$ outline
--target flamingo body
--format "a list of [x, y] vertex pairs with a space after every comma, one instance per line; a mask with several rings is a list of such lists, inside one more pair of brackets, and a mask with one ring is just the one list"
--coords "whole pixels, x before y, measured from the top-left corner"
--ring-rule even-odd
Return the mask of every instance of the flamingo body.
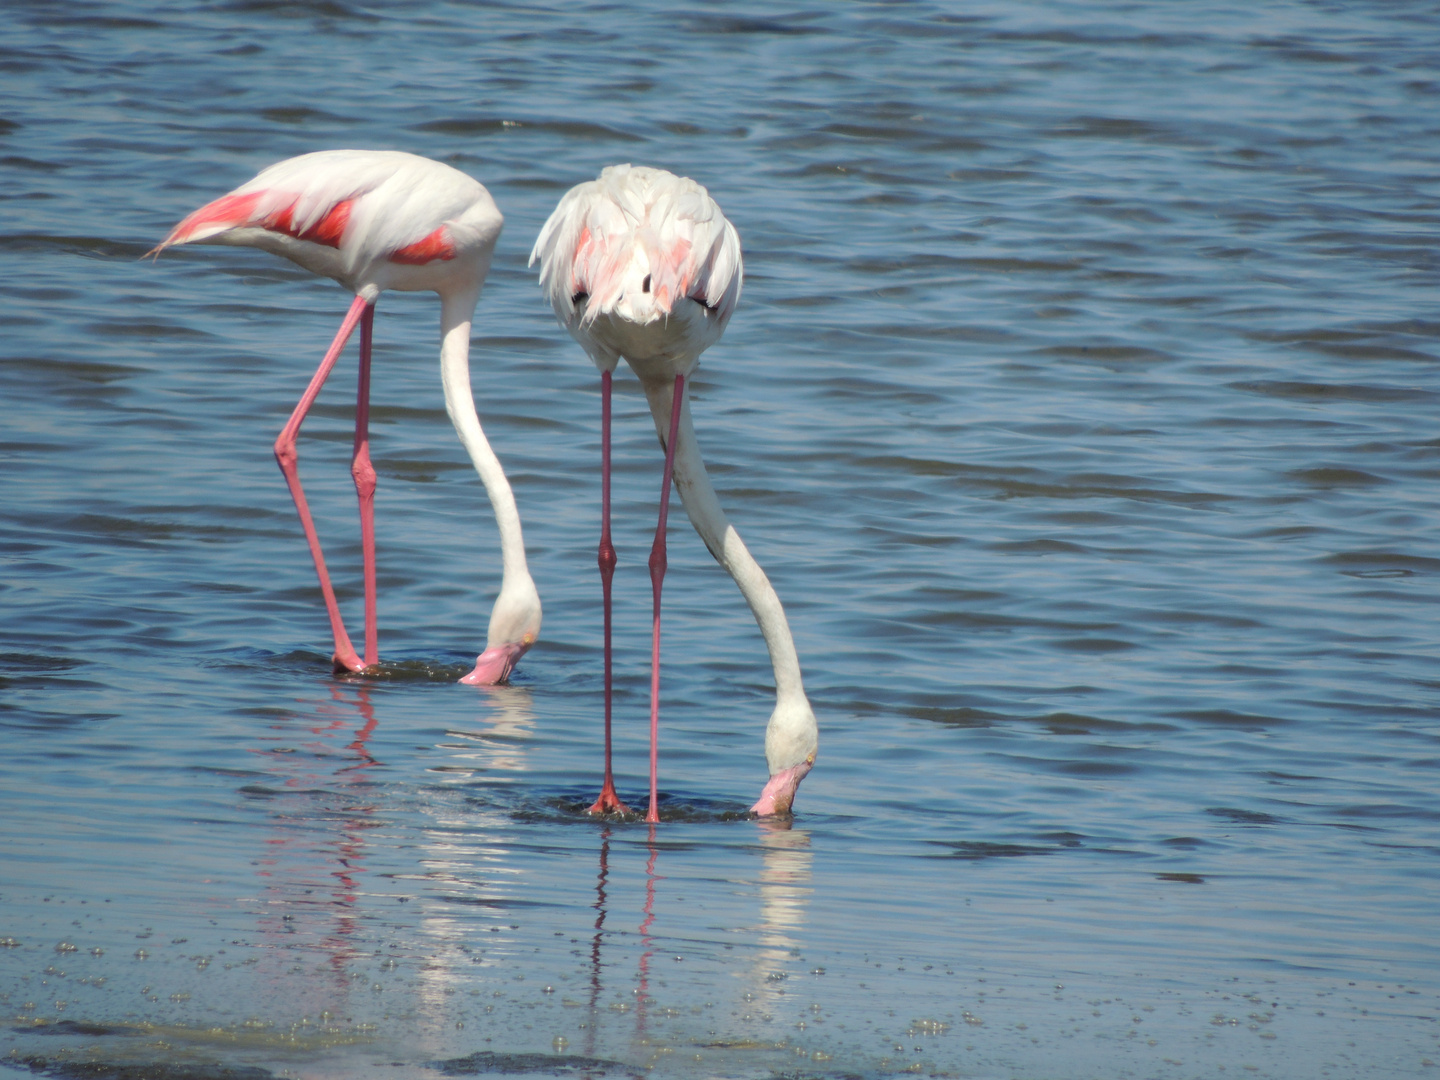
[[[335, 150], [307, 154], [271, 165], [252, 180], [186, 216], [151, 253], [188, 242], [256, 247], [286, 258], [316, 274], [332, 278], [357, 295], [350, 312], [276, 445], [276, 456], [288, 481], [311, 547], [335, 635], [337, 667], [360, 670], [377, 662], [373, 528], [374, 471], [368, 456], [368, 415], [370, 328], [374, 305], [382, 290], [435, 291], [441, 299], [441, 371], [447, 410], [491, 498], [501, 535], [504, 580], [491, 616], [487, 647], [464, 682], [501, 683], [537, 637], [541, 619], [540, 601], [526, 564], [518, 514], [509, 484], [481, 429], [471, 393], [468, 360], [470, 324], [504, 219], [486, 189], [474, 179], [442, 163], [398, 151]], [[346, 637], [298, 476], [294, 436], [356, 324], [361, 325], [361, 381], [358, 399], [354, 474], [360, 499], [366, 582], [366, 656], [362, 662]]]
[[610, 578], [616, 558], [609, 540], [609, 399], [611, 374], [623, 356], [641, 381], [667, 457], [659, 523], [650, 563], [654, 594], [651, 725], [651, 796], [647, 820], [656, 820], [660, 601], [661, 582], [666, 568], [665, 529], [671, 476], [696, 530], [718, 562], [732, 575], [756, 618], [766, 642], [776, 677], [777, 702], [767, 727], [765, 745], [770, 779], [752, 810], [761, 815], [789, 812], [799, 783], [813, 766], [818, 746], [818, 726], [804, 690], [798, 659], [782, 606], [765, 575], [724, 515], [699, 453], [684, 387], [704, 351], [720, 339], [738, 301], [744, 275], [738, 234], [703, 186], [665, 171], [628, 165], [607, 167], [596, 180], [580, 184], [565, 195], [541, 231], [530, 258], [540, 264], [540, 284], [557, 317], [602, 372], [602, 537], [600, 555], [606, 622], [606, 776], [592, 813], [626, 809], [614, 795], [609, 756], [610, 680]]

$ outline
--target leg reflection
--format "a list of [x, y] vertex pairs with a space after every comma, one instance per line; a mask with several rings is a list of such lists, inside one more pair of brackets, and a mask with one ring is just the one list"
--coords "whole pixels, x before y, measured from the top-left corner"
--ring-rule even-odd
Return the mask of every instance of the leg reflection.
[[595, 1057], [599, 1000], [602, 991], [601, 970], [602, 964], [601, 955], [605, 921], [607, 913], [607, 896], [608, 864], [611, 829], [607, 826], [602, 829], [595, 903], [591, 906], [596, 912], [591, 950], [591, 988], [585, 1054], [589, 1057]]
[[655, 824], [649, 824], [647, 840], [648, 856], [646, 867], [646, 883], [643, 910], [644, 917], [639, 927], [643, 950], [638, 963], [636, 995], [637, 1023], [637, 1038], [645, 1038], [646, 1010], [649, 999], [648, 991], [649, 965], [654, 949], [650, 932], [655, 916], [656, 882], [661, 879], [655, 874], [657, 856]]

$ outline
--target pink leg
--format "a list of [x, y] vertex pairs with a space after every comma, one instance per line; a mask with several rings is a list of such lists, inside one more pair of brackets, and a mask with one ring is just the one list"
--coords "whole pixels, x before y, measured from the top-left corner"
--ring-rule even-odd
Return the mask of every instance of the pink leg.
[[370, 305], [358, 295], [353, 302], [328, 351], [275, 443], [274, 450], [277, 461], [285, 477], [309, 543], [332, 626], [335, 643], [334, 661], [337, 670], [360, 671], [364, 666], [355, 653], [342, 622], [312, 518], [298, 477], [298, 459], [295, 443], [301, 425], [354, 328]]
[[614, 787], [612, 768], [612, 582], [617, 556], [611, 540], [610, 525], [610, 488], [611, 462], [610, 458], [611, 398], [612, 374], [602, 371], [602, 522], [598, 561], [602, 583], [604, 640], [604, 779], [600, 795], [587, 812], [592, 814], [616, 812], [629, 813], [629, 808], [620, 801]]
[[653, 594], [652, 662], [650, 732], [650, 802], [646, 817], [647, 822], [658, 822], [657, 799], [658, 771], [658, 727], [661, 590], [667, 565], [666, 552], [666, 531], [675, 452], [684, 387], [684, 375], [676, 375], [668, 439], [665, 444], [666, 456], [658, 524], [649, 562]]
[[376, 485], [376, 473], [370, 461], [368, 431], [371, 354], [374, 307], [372, 303], [366, 307], [361, 320], [360, 363], [357, 395], [355, 436], [352, 471], [359, 501], [364, 573], [365, 607], [365, 667], [378, 663], [378, 651], [376, 563], [373, 502]]

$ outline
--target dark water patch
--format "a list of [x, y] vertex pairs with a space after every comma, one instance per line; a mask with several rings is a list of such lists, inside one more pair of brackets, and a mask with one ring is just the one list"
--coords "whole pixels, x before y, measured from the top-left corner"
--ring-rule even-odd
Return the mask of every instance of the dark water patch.
[[7, 728], [22, 730], [52, 731], [73, 728], [92, 724], [99, 725], [115, 719], [119, 714], [107, 712], [88, 712], [82, 711], [68, 712], [48, 711], [25, 708], [5, 704], [0, 706], [0, 724]]
[[1387, 479], [1364, 471], [1338, 466], [1323, 466], [1311, 468], [1292, 470], [1288, 475], [1294, 479], [1310, 487], [1327, 490], [1334, 489], [1371, 487], [1391, 483]]
[[10, 358], [0, 357], [0, 369], [29, 373], [39, 372], [50, 378], [62, 378], [78, 382], [101, 385], [106, 385], [146, 374], [145, 369], [108, 362], [85, 360], [70, 360], [47, 357], [23, 356]]
[[1440, 573], [1440, 558], [1382, 551], [1350, 551], [1321, 557], [1318, 562], [1338, 568], [1342, 574], [1358, 577], [1406, 577], [1419, 574], [1430, 575]]
[[1204, 809], [1206, 813], [1231, 823], [1245, 825], [1278, 825], [1283, 824], [1285, 819], [1263, 812], [1247, 810], [1242, 808], [1213, 807]]
[[292, 107], [272, 107], [260, 109], [259, 115], [269, 122], [300, 126], [308, 124], [337, 124], [349, 122], [348, 118], [324, 111], [301, 106]]
[[929, 840], [927, 844], [948, 849], [946, 854], [922, 856], [928, 858], [955, 859], [965, 861], [979, 861], [997, 858], [1013, 858], [1051, 855], [1068, 849], [1067, 845], [1046, 846], [974, 841], [955, 841]]
[[1433, 809], [1428, 809], [1391, 803], [1374, 803], [1353, 805], [1334, 809], [1330, 811], [1344, 818], [1378, 819], [1410, 819], [1429, 822], [1440, 822], [1440, 813]]
[[964, 729], [989, 727], [992, 722], [1005, 718], [1001, 714], [986, 710], [967, 706], [907, 705], [898, 710], [902, 715], [951, 727]]
[[141, 1034], [140, 1030], [132, 1026], [120, 1025], [114, 1026], [90, 1022], [67, 1020], [56, 1020], [39, 1024], [28, 1024], [22, 1027], [15, 1026], [14, 1030], [28, 1034], [51, 1036], [100, 1037], [110, 1036], [133, 1037]]
[[180, 339], [193, 341], [214, 340], [217, 336], [205, 330], [175, 323], [162, 323], [149, 320], [128, 320], [124, 321], [105, 321], [94, 323], [89, 329], [100, 338], [120, 338], [133, 337], [147, 340]]
[[17, 155], [11, 155], [0, 158], [0, 167], [7, 167], [31, 172], [54, 173], [62, 171], [67, 167], [61, 164]]
[[1119, 721], [1082, 714], [1058, 712], [1031, 718], [1016, 718], [1042, 726], [1052, 734], [1060, 736], [1072, 736], [1091, 735], [1097, 732], [1115, 733], [1136, 733], [1140, 731], [1160, 731], [1173, 730], [1172, 726], [1152, 723], [1138, 723]]
[[1141, 765], [1114, 761], [1080, 760], [1078, 761], [1051, 761], [1046, 763], [1047, 770], [1065, 775], [1091, 777], [1115, 777], [1131, 775], [1141, 771]]
[[[527, 824], [643, 824], [649, 801], [648, 792], [619, 792], [621, 799], [630, 809], [630, 813], [594, 814], [587, 813], [599, 792], [598, 782], [595, 790], [552, 795], [534, 790], [497, 792], [483, 796], [468, 796], [466, 801], [478, 806], [494, 806], [504, 810], [515, 822]], [[712, 824], [751, 820], [749, 809], [741, 804], [717, 801], [701, 797], [676, 795], [662, 790], [657, 793], [657, 812], [662, 823], [689, 824]]]
[[12, 676], [19, 674], [50, 675], [68, 672], [91, 662], [87, 660], [46, 654], [15, 652], [0, 652], [0, 672]]
[[1180, 872], [1163, 872], [1154, 875], [1156, 880], [1168, 882], [1191, 884], [1204, 884], [1206, 879], [1200, 874]]
[[1169, 714], [1177, 718], [1210, 727], [1225, 728], [1249, 731], [1263, 731], [1292, 724], [1292, 720], [1274, 716], [1244, 713], [1226, 709], [1179, 710]]
[[138, 260], [149, 251], [150, 247], [142, 243], [125, 243], [108, 237], [86, 236], [74, 236], [28, 233], [0, 234], [0, 251], [22, 254], [58, 254], [77, 255], [89, 258], [123, 259]]
[[616, 1061], [558, 1053], [550, 1055], [480, 1051], [464, 1057], [433, 1062], [428, 1066], [448, 1076], [499, 1074], [510, 1075], [546, 1075], [591, 1077], [622, 1076], [638, 1079], [646, 1075], [645, 1071]]
[[1138, 118], [1098, 116], [1077, 116], [1053, 126], [1047, 133], [1050, 137], [1119, 140], [1170, 146], [1194, 147], [1207, 144], [1197, 137], [1194, 128], [1183, 129]]
[[370, 682], [406, 684], [423, 683], [458, 684], [459, 680], [473, 669], [475, 660], [443, 662], [429, 657], [396, 657], [392, 655], [381, 659], [377, 664], [370, 666], [359, 672], [336, 672], [335, 677], [337, 682], [355, 685], [363, 685]]
[[785, 37], [817, 35], [830, 33], [829, 29], [814, 22], [819, 16], [813, 14], [792, 16], [788, 18], [768, 18], [696, 13], [681, 16], [681, 24], [692, 32], [700, 34], [773, 36]]
[[218, 9], [239, 14], [255, 14], [275, 16], [279, 18], [295, 20], [307, 18], [326, 19], [372, 23], [379, 23], [382, 17], [360, 7], [333, 0], [229, 0]]
[[1295, 381], [1261, 380], [1229, 383], [1230, 388], [1271, 397], [1312, 403], [1333, 402], [1393, 403], [1430, 401], [1437, 395], [1433, 392], [1414, 388], [1352, 384], [1329, 384]]
[[603, 124], [577, 121], [547, 121], [504, 119], [493, 117], [473, 117], [444, 119], [424, 122], [413, 126], [413, 130], [460, 137], [473, 137], [503, 132], [508, 133], [523, 129], [529, 132], [591, 142], [641, 143], [648, 141], [645, 136]]
[[33, 1073], [59, 1080], [274, 1080], [275, 1074], [261, 1067], [194, 1063], [173, 1063], [157, 1061], [140, 1064], [94, 1061], [59, 1061], [39, 1056], [20, 1056], [9, 1061], [28, 1067]]

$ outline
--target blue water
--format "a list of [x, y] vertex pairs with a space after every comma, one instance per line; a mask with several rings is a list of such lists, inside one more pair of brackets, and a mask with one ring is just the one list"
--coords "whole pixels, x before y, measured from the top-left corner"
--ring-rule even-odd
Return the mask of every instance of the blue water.
[[[1264, 4], [479, 5], [45, 0], [0, 12], [0, 456], [0, 1061], [20, 1075], [197, 1078], [513, 1075], [1104, 1077], [1412, 1077], [1440, 1059], [1440, 766], [1437, 227], [1440, 222], [1440, 17], [1420, 5]], [[620, 160], [666, 167], [704, 182], [743, 237], [746, 291], [693, 385], [696, 427], [721, 499], [785, 602], [821, 727], [821, 756], [786, 824], [744, 818], [765, 777], [761, 733], [774, 696], [763, 644], [742, 599], [679, 514], [672, 517], [666, 599], [660, 826], [585, 820], [601, 771], [597, 372], [555, 322], [524, 259], [561, 193]], [[485, 182], [508, 219], [474, 327], [476, 405], [515, 488], [546, 624], [508, 689], [455, 685], [481, 647], [500, 568], [490, 508], [442, 409], [434, 297], [387, 294], [377, 314], [372, 451], [377, 469], [382, 675], [336, 679], [313, 571], [270, 446], [349, 304], [342, 289], [256, 251], [198, 247], [139, 261], [180, 217], [281, 157], [344, 146], [404, 149], [446, 161]], [[662, 465], [642, 394], [623, 368], [616, 397], [617, 766], [622, 797], [641, 800], [646, 781], [650, 538]], [[360, 621], [359, 548], [351, 483], [352, 352], [305, 425], [299, 459], [352, 634]]]

